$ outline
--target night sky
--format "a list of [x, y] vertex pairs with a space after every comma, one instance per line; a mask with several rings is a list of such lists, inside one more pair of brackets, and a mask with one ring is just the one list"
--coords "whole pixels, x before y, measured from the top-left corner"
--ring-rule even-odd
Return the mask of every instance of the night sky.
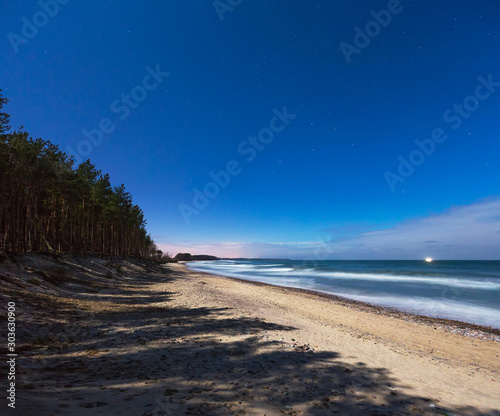
[[494, 0], [390, 1], [247, 0], [179, 1], [44, 0], [40, 3], [8, 0], [2, 4], [0, 87], [10, 103], [4, 108], [16, 128], [22, 125], [33, 136], [51, 140], [78, 160], [90, 158], [97, 168], [110, 174], [113, 185], [124, 184], [145, 213], [150, 233], [163, 251], [230, 256], [351, 259], [419, 259], [427, 256], [445, 259], [500, 259], [499, 133], [500, 125], [500, 3]]

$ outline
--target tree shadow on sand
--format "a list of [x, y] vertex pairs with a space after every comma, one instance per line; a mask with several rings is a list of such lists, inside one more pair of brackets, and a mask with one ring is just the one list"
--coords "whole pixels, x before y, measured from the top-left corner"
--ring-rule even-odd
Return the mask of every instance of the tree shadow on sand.
[[134, 297], [104, 293], [104, 297], [124, 310], [105, 310], [80, 319], [78, 326], [82, 330], [63, 342], [56, 342], [36, 358], [20, 357], [20, 372], [28, 377], [28, 382], [19, 384], [19, 400], [27, 402], [41, 416], [48, 401], [56, 402], [61, 415], [210, 415], [448, 415], [489, 416], [500, 415], [497, 411], [484, 412], [472, 407], [448, 409], [440, 405], [436, 398], [415, 396], [403, 391], [404, 385], [384, 368], [372, 368], [362, 363], [351, 364], [343, 362], [341, 351], [315, 351], [314, 346], [299, 345], [291, 339], [293, 327], [271, 323], [260, 319], [234, 315], [234, 311], [228, 308], [208, 308], [170, 307], [168, 303], [173, 293], [150, 293], [140, 281], [134, 290]]

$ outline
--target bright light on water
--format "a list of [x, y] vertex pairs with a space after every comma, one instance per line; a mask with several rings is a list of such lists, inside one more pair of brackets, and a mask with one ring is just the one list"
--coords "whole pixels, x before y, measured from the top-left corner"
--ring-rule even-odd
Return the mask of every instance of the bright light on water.
[[288, 287], [316, 290], [382, 306], [391, 307], [418, 314], [462, 321], [500, 328], [500, 261], [435, 261], [431, 258], [426, 258], [427, 265], [423, 265], [421, 260], [414, 261], [318, 261], [314, 263], [297, 260], [256, 260], [197, 262], [187, 263], [190, 269]]

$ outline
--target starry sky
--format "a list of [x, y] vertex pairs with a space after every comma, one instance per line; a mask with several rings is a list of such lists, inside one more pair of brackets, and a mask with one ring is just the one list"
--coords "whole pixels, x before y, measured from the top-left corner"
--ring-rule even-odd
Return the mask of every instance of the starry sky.
[[150, 233], [163, 251], [224, 256], [353, 259], [419, 259], [427, 256], [446, 259], [500, 259], [499, 133], [500, 127], [500, 4], [492, 0], [391, 1], [261, 0], [172, 1], [44, 0], [40, 3], [6, 0], [0, 19], [2, 28], [0, 86], [10, 103], [5, 107], [15, 128], [22, 125], [33, 136], [51, 140], [79, 160], [89, 159], [117, 185], [123, 182], [145, 213]]

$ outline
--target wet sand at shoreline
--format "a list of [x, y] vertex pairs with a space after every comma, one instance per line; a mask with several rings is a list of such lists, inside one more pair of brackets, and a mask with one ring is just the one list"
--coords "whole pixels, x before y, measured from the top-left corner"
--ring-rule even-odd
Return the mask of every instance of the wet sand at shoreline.
[[[45, 293], [32, 293], [28, 301], [19, 300], [19, 327], [23, 326], [32, 335], [45, 331], [35, 343], [20, 343], [19, 372], [21, 378], [17, 392], [18, 414], [173, 415], [280, 415], [373, 414], [400, 415], [499, 415], [500, 342], [481, 338], [481, 328], [462, 328], [473, 336], [464, 336], [439, 327], [450, 323], [429, 320], [422, 322], [407, 316], [308, 292], [252, 283], [189, 271], [181, 263], [153, 267], [128, 261], [120, 262], [120, 272], [105, 276], [106, 260], [76, 260], [78, 279]], [[23, 291], [13, 288], [2, 292], [2, 302], [12, 296], [23, 296]]]

